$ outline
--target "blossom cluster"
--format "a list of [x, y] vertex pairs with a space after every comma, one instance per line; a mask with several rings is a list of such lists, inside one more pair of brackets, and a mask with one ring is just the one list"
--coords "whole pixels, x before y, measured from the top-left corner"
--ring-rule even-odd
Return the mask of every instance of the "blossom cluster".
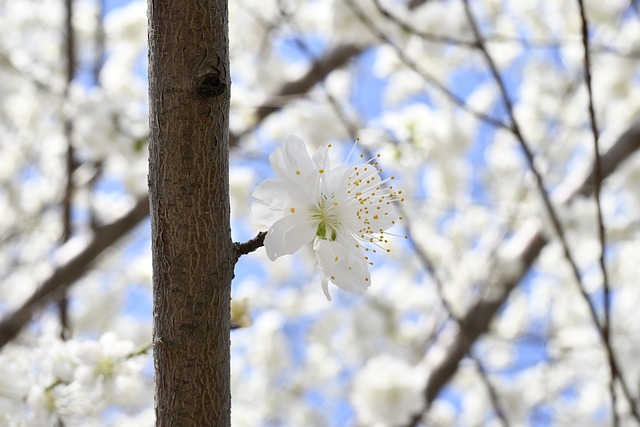
[[[76, 339], [65, 341], [51, 335], [46, 334], [30, 347], [19, 345], [8, 345], [0, 355], [0, 425], [14, 426], [85, 425], [109, 410], [118, 425], [125, 425], [129, 418], [128, 412], [144, 418], [144, 422], [137, 425], [151, 425], [151, 414], [143, 409], [150, 400], [150, 383], [142, 374], [148, 348], [136, 349], [131, 341], [122, 340], [110, 331], [97, 340]], [[116, 406], [125, 411], [113, 411]]]

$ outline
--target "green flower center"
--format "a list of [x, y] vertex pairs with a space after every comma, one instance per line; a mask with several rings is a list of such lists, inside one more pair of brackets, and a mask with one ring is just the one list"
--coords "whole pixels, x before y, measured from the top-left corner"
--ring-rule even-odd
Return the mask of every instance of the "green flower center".
[[316, 233], [316, 236], [323, 240], [335, 241], [337, 237], [337, 234], [335, 229], [324, 220], [319, 223]]
[[318, 211], [312, 216], [320, 221], [319, 222], [316, 232], [317, 237], [323, 240], [335, 241], [337, 237], [336, 227], [331, 223], [335, 223], [335, 215], [330, 212], [331, 208], [338, 204], [329, 203], [329, 198], [324, 194], [318, 206]]

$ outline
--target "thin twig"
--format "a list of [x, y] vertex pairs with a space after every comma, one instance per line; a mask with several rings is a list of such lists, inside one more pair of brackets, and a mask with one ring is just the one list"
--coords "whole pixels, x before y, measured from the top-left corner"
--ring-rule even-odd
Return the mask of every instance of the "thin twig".
[[[512, 132], [519, 143], [531, 170], [535, 177], [537, 185], [556, 234], [560, 241], [565, 257], [569, 264], [580, 293], [588, 307], [591, 318], [602, 339], [610, 363], [613, 367], [612, 371], [617, 373], [623, 389], [632, 409], [634, 417], [640, 422], [640, 415], [637, 410], [634, 400], [627, 385], [619, 371], [613, 350], [605, 338], [594, 304], [590, 299], [583, 284], [577, 264], [571, 254], [563, 227], [560, 222], [546, 190], [541, 175], [536, 168], [533, 154], [520, 129], [514, 113], [514, 109], [503, 80], [491, 56], [485, 46], [475, 18], [471, 10], [468, 0], [463, 0], [466, 12], [471, 28], [475, 35], [480, 49], [499, 88], [506, 109], [512, 123]], [[594, 166], [594, 177], [595, 175], [595, 164]]]
[[595, 112], [592, 86], [591, 65], [588, 34], [589, 28], [584, 5], [582, 0], [577, 0], [582, 24], [582, 37], [584, 52], [584, 77], [588, 95], [588, 106], [591, 130], [593, 136], [594, 150], [593, 182], [598, 224], [598, 235], [600, 243], [600, 251], [599, 262], [603, 277], [604, 305], [604, 318], [602, 326], [602, 332], [605, 345], [611, 350], [607, 352], [610, 372], [609, 392], [611, 399], [612, 425], [618, 427], [620, 422], [616, 407], [616, 401], [615, 380], [618, 375], [616, 371], [616, 366], [611, 357], [613, 351], [610, 330], [611, 319], [610, 314], [610, 285], [605, 260], [606, 238], [600, 195], [601, 189], [601, 163], [599, 149], [599, 135]]
[[[464, 0], [465, 9], [471, 28], [475, 35], [478, 42], [479, 49], [483, 55], [492, 75], [498, 87], [503, 103], [511, 122], [511, 130], [519, 144], [525, 156], [529, 169], [534, 176], [539, 192], [541, 196], [547, 212], [551, 220], [554, 230], [560, 241], [564, 252], [565, 257], [570, 265], [571, 269], [580, 289], [584, 292], [584, 288], [578, 267], [571, 254], [569, 246], [565, 236], [564, 229], [552, 204], [548, 193], [545, 187], [542, 176], [535, 165], [535, 157], [529, 145], [520, 129], [519, 123], [515, 116], [513, 104], [509, 95], [503, 79], [492, 57], [487, 50], [482, 36], [479, 30], [478, 25], [470, 7], [468, 0]], [[592, 305], [587, 297], [592, 314], [597, 322], [597, 316]]]
[[264, 246], [264, 240], [267, 234], [268, 233], [263, 231], [258, 233], [255, 237], [248, 241], [243, 243], [237, 242], [233, 242], [234, 250], [234, 259], [236, 263], [240, 257], [240, 256], [248, 254], [255, 251], [259, 248]]
[[[63, 120], [64, 134], [67, 142], [66, 161], [65, 165], [66, 179], [64, 194], [62, 202], [62, 219], [63, 227], [61, 239], [62, 244], [66, 243], [71, 237], [73, 231], [72, 226], [72, 214], [74, 190], [73, 175], [76, 168], [76, 164], [72, 139], [73, 123], [71, 116], [65, 115]], [[75, 51], [75, 35], [72, 23], [73, 15], [73, 0], [65, 0], [65, 37], [66, 65], [66, 82], [64, 94], [65, 98], [68, 98], [71, 85], [74, 79], [76, 66]], [[69, 303], [67, 294], [65, 289], [58, 301], [58, 307], [60, 322], [60, 338], [64, 340], [70, 338], [70, 331], [68, 307]]]
[[[384, 8], [379, 0], [373, 0], [377, 9], [385, 18], [399, 26], [403, 31], [416, 36], [426, 41], [433, 43], [453, 45], [459, 47], [464, 47], [472, 49], [477, 49], [477, 43], [470, 41], [444, 35], [434, 34], [419, 30], [387, 8]], [[583, 44], [579, 38], [554, 39], [532, 38], [506, 34], [495, 32], [483, 35], [485, 43], [502, 44], [516, 43], [528, 49], [538, 49], [543, 50], [556, 49], [569, 44]], [[627, 58], [639, 58], [639, 51], [624, 52], [615, 47], [603, 44], [591, 44], [591, 50], [597, 52], [604, 52]]]
[[347, 0], [347, 4], [352, 10], [356, 16], [377, 38], [386, 43], [395, 51], [399, 59], [407, 65], [411, 70], [415, 72], [428, 84], [432, 85], [442, 93], [458, 107], [475, 117], [479, 120], [499, 129], [511, 130], [510, 127], [498, 120], [486, 114], [471, 108], [466, 102], [433, 76], [424, 70], [415, 62], [406, 55], [403, 49], [396, 44], [368, 18], [361, 8], [352, 0]]
[[106, 46], [104, 22], [105, 4], [105, 0], [97, 0], [98, 6], [96, 21], [96, 27], [94, 39], [95, 47], [95, 55], [92, 69], [94, 82], [96, 85], [100, 85], [100, 76], [104, 63]]
[[399, 18], [399, 17], [383, 7], [379, 0], [373, 0], [376, 7], [380, 14], [382, 14], [385, 18], [399, 26], [403, 30], [409, 34], [413, 34], [427, 41], [435, 43], [448, 44], [465, 47], [473, 49], [477, 49], [477, 43], [459, 39], [444, 35], [437, 35], [423, 32], [418, 30], [405, 21]]
[[429, 1], [430, 0], [409, 0], [408, 4], [407, 2], [407, 7], [409, 10], [413, 10], [418, 8], [420, 7]]

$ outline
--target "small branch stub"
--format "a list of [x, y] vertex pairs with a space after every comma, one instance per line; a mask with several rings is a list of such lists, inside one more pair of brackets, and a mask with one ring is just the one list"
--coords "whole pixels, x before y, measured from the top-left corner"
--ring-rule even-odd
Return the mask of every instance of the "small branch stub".
[[211, 98], [219, 96], [225, 92], [227, 88], [225, 81], [218, 75], [214, 73], [209, 73], [200, 78], [197, 89], [197, 92], [200, 97], [207, 98]]
[[245, 255], [254, 251], [263, 246], [264, 246], [264, 240], [267, 232], [259, 232], [257, 236], [250, 240], [242, 243], [238, 242], [234, 242], [235, 262], [237, 262], [240, 256]]

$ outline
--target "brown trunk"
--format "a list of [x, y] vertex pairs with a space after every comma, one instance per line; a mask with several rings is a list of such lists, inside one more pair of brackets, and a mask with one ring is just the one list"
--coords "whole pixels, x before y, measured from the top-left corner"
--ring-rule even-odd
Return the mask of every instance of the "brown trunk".
[[227, 0], [196, 0], [174, 1], [149, 0], [150, 189], [154, 283], [154, 345], [156, 422], [158, 426], [230, 426], [230, 289], [234, 254], [230, 233], [228, 175], [228, 147], [229, 73]]

